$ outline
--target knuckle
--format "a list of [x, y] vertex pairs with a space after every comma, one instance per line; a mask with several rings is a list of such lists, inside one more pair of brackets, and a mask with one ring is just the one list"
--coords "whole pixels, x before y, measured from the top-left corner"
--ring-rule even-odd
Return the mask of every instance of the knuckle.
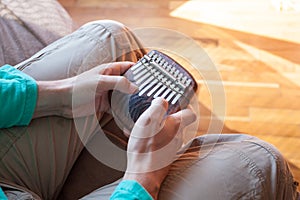
[[141, 117], [140, 124], [142, 126], [148, 126], [151, 122], [151, 117], [147, 116], [146, 116], [142, 118]]
[[180, 125], [180, 120], [178, 118], [171, 116], [169, 116], [169, 120], [170, 126], [174, 131], [179, 129]]
[[125, 77], [121, 76], [118, 76], [116, 77], [117, 83], [121, 88], [128, 88], [130, 83], [129, 82]]
[[119, 82], [124, 84], [128, 84], [130, 82], [123, 76], [119, 76]]
[[103, 75], [108, 75], [112, 73], [112, 70], [113, 64], [109, 63], [110, 64], [105, 64], [102, 69], [101, 72]]

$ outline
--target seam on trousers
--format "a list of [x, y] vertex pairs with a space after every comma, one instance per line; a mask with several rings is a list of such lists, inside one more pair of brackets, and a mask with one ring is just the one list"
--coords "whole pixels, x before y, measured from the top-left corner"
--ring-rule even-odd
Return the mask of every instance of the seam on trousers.
[[[95, 41], [97, 43], [103, 43], [101, 39], [99, 39], [98, 35], [96, 38], [93, 32], [97, 30], [94, 30], [99, 27], [103, 29], [100, 29], [100, 30], [104, 29], [107, 32], [111, 35], [113, 34], [111, 32], [107, 30], [107, 28], [99, 23], [100, 24], [96, 24], [96, 23], [94, 24], [89, 24], [85, 25], [77, 30], [79, 31], [77, 32], [81, 32], [81, 37], [85, 36], [91, 41]], [[99, 31], [98, 29], [97, 32]]]
[[[18, 132], [18, 135], [17, 135], [12, 131], [9, 129], [3, 129], [8, 132], [4, 134], [6, 134], [10, 139], [11, 143], [10, 142], [9, 146], [5, 146], [8, 148], [6, 150], [0, 153], [0, 160], [1, 162], [7, 153], [18, 140], [26, 134], [27, 130], [26, 128], [26, 130], [22, 130], [22, 132]], [[2, 134], [4, 133], [0, 133]], [[0, 131], [1, 132], [3, 131]]]
[[[283, 171], [281, 166], [285, 165], [284, 164], [279, 158], [280, 157], [276, 155], [280, 152], [275, 152], [270, 146], [266, 145], [265, 144], [265, 143], [257, 141], [248, 141], [261, 147], [266, 151], [273, 157], [276, 162], [276, 165], [279, 166], [280, 174], [283, 174], [285, 178], [288, 175], [284, 172], [286, 171]], [[281, 175], [280, 177], [282, 177]]]
[[[208, 147], [213, 146], [213, 150], [216, 146], [217, 147], [228, 143], [226, 142], [222, 142], [215, 144], [211, 145], [211, 144], [206, 145], [202, 145], [194, 147], [191, 147], [187, 149], [188, 153], [182, 152], [181, 154], [183, 155], [192, 154], [197, 152], [198, 153], [202, 151], [203, 151], [204, 148], [210, 148]], [[194, 160], [189, 162], [190, 163], [185, 164], [185, 166], [180, 169], [182, 170], [176, 170], [176, 172], [174, 173], [172, 173], [172, 178], [174, 174], [175, 175], [177, 176], [182, 174], [182, 172], [183, 172], [195, 164], [199, 162], [205, 158], [206, 156], [204, 157], [202, 157], [198, 156], [197, 159]], [[234, 142], [229, 142], [232, 143], [239, 143], [244, 141], [232, 141]], [[208, 154], [209, 154], [208, 152], [207, 156]]]
[[60, 48], [64, 45], [71, 40], [75, 38], [79, 38], [84, 37], [84, 33], [80, 33], [78, 30], [74, 32], [61, 38], [46, 46], [31, 57], [20, 63], [22, 65], [20, 65], [16, 68], [22, 71], [23, 70], [32, 63], [33, 63], [40, 60], [45, 56], [51, 55], [56, 50]]
[[268, 152], [274, 159], [276, 161], [277, 169], [279, 168], [279, 174], [280, 172], [279, 181], [282, 182], [287, 182], [291, 185], [288, 185], [296, 188], [295, 191], [297, 190], [297, 186], [296, 186], [298, 182], [296, 181], [295, 180], [291, 172], [287, 174], [286, 172], [287, 171], [282, 169], [287, 167], [287, 163], [281, 161], [281, 160], [277, 154], [278, 154], [282, 157], [280, 153], [281, 152], [277, 152], [271, 147], [267, 144], [263, 142], [259, 141], [248, 141], [250, 142], [260, 146]]
[[[98, 22], [91, 22], [91, 24], [88, 24], [79, 29], [79, 30], [83, 28], [87, 29], [86, 26], [90, 26], [88, 27], [94, 31], [95, 28], [99, 28], [99, 27], [109, 33], [111, 37], [115, 39], [117, 45], [116, 46], [120, 49], [126, 49], [126, 47], [130, 47], [130, 43], [128, 42], [127, 42], [124, 44], [120, 42], [119, 38], [127, 38], [128, 39], [124, 41], [128, 41], [129, 39], [125, 33], [126, 33], [129, 31], [126, 29], [122, 29], [121, 31], [113, 32], [110, 28], [109, 26], [106, 26], [99, 22], [102, 22], [100, 21]], [[86, 30], [86, 35], [90, 37], [90, 39], [95, 40], [93, 41], [99, 42], [102, 40], [98, 39], [100, 37], [95, 37], [93, 34], [93, 32], [87, 31]], [[119, 37], [118, 36], [118, 35], [122, 35]], [[121, 28], [121, 23], [120, 26]], [[129, 34], [131, 33], [127, 33]]]
[[[88, 29], [83, 27], [81, 27], [81, 28], [71, 34], [59, 39], [38, 52], [38, 53], [34, 55], [30, 58], [24, 61], [27, 61], [16, 68], [22, 71], [24, 69], [29, 66], [33, 63], [42, 59], [46, 56], [48, 56], [52, 54], [72, 40], [80, 38], [85, 37], [90, 41], [96, 42], [97, 45], [101, 46], [102, 43], [103, 45], [103, 41], [94, 35], [90, 34]], [[111, 34], [109, 31], [108, 32]]]
[[[233, 152], [238, 154], [239, 158], [250, 165], [251, 168], [252, 166], [254, 170], [255, 167], [255, 173], [253, 174], [252, 175], [259, 178], [259, 182], [260, 182], [262, 187], [265, 188], [263, 183], [264, 179], [261, 170], [259, 170], [255, 163], [256, 162], [254, 162], [242, 152], [239, 152], [235, 151], [236, 149], [226, 147], [230, 150], [233, 151]], [[165, 181], [165, 184], [167, 184], [174, 180], [185, 171], [192, 167], [195, 164], [201, 161], [202, 160], [201, 158], [199, 159], [194, 160], [183, 166], [181, 166], [181, 170], [177, 170], [174, 174], [173, 172], [170, 176], [169, 175]], [[264, 194], [262, 194], [261, 190], [260, 192], [256, 190], [250, 190], [253, 191], [252, 195], [257, 196], [257, 195], [261, 195], [264, 199]], [[245, 141], [240, 141], [243, 142]], [[227, 143], [222, 143], [225, 144]], [[262, 191], [264, 191], [263, 189]]]
[[[256, 190], [250, 190], [253, 191], [253, 195], [256, 196], [260, 195], [261, 197], [261, 199], [265, 199], [265, 193], [262, 192], [265, 191], [265, 184], [263, 184], [265, 181], [266, 180], [264, 176], [263, 177], [263, 173], [256, 164], [256, 162], [252, 159], [247, 156], [244, 152], [230, 146], [227, 147], [227, 148], [235, 153], [237, 153], [240, 159], [248, 164], [250, 169], [251, 173], [254, 177], [259, 179], [259, 182], [262, 188], [261, 191], [257, 191], [257, 188], [254, 189]], [[247, 141], [243, 141], [241, 142], [246, 142], [247, 144]], [[258, 186], [259, 187], [257, 184], [256, 187]]]
[[[265, 199], [265, 194], [262, 192], [265, 191], [265, 185], [263, 184], [265, 181], [265, 179], [262, 172], [258, 167], [255, 162], [250, 158], [243, 152], [231, 146], [225, 144], [224, 142], [224, 148], [231, 151], [239, 157], [241, 161], [245, 162], [251, 170], [250, 171], [252, 176], [259, 179], [259, 182], [262, 188], [260, 191], [257, 191], [257, 186], [259, 189], [259, 187], [256, 183], [254, 188], [249, 191], [251, 193], [247, 193], [247, 198], [256, 199], [257, 196], [260, 196], [260, 199]], [[238, 143], [243, 143], [246, 141], [241, 141]], [[248, 196], [249, 194], [250, 196], [250, 197]]]

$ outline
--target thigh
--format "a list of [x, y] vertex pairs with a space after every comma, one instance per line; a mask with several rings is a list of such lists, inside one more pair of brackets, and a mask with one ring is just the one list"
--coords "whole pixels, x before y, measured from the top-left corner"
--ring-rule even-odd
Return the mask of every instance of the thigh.
[[193, 147], [173, 164], [169, 174], [162, 186], [159, 198], [166, 200], [170, 199], [174, 200], [185, 199], [204, 199], [211, 200], [226, 199], [230, 200], [239, 199], [287, 199], [296, 199], [296, 187], [291, 173], [285, 160], [275, 147], [254, 137], [244, 135], [228, 134], [230, 135], [223, 134], [219, 135], [209, 135], [197, 138], [194, 142], [201, 144], [199, 149]]
[[77, 75], [98, 65], [105, 63], [119, 61], [132, 61], [134, 62], [141, 58], [145, 52], [142, 48], [142, 46], [138, 40], [129, 29], [120, 23], [110, 20], [100, 20], [85, 24], [75, 32], [60, 39], [40, 51], [30, 58], [15, 66], [37, 80], [52, 80], [61, 79]]
[[[287, 164], [279, 152], [271, 145], [256, 138], [245, 135], [225, 135], [209, 135], [196, 138], [188, 145], [185, 153], [176, 161], [172, 165], [169, 173], [161, 187], [158, 199], [169, 200], [183, 200], [187, 199], [194, 200], [202, 199], [213, 200], [224, 199], [228, 200], [243, 199], [287, 199], [285, 200], [297, 199], [296, 186]], [[84, 200], [103, 199], [108, 199], [120, 181], [119, 180], [111, 184], [96, 190], [83, 198]]]
[[[81, 153], [70, 173], [62, 190], [58, 199], [66, 200], [70, 199], [77, 199], [90, 193], [95, 190], [115, 181], [119, 179], [123, 176], [126, 165], [126, 148], [128, 139], [118, 127], [112, 120], [103, 127], [103, 133], [97, 133], [87, 144]], [[121, 166], [123, 166], [121, 170]], [[115, 150], [118, 149], [119, 151]]]
[[[28, 127], [17, 127], [0, 130], [0, 174], [1, 182], [13, 186], [24, 188], [36, 194], [43, 199], [55, 199], [62, 187], [73, 165], [80, 153], [83, 147], [72, 120], [59, 117], [47, 117], [38, 119], [32, 121]], [[83, 119], [87, 126], [85, 132], [88, 133], [93, 134], [94, 130], [89, 125], [89, 120], [87, 119]]]

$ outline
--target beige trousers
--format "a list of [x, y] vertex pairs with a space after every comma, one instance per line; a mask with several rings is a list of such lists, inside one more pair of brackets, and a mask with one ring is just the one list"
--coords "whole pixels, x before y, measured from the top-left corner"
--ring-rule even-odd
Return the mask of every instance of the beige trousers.
[[[187, 151], [173, 164], [169, 174], [163, 184], [158, 198], [163, 200], [174, 199], [185, 199], [194, 200], [203, 199], [207, 200], [228, 199], [297, 199], [296, 186], [287, 164], [283, 157], [272, 145], [250, 136], [239, 134], [226, 135], [222, 134], [211, 134], [196, 138], [187, 145]], [[84, 170], [73, 169], [82, 164], [78, 160], [83, 147], [73, 120], [57, 117], [46, 117], [33, 120], [28, 127], [17, 127], [0, 130], [0, 184], [10, 199], [57, 199], [66, 186], [66, 180], [72, 184], [72, 179], [67, 179], [72, 169], [80, 175]], [[93, 22], [85, 25], [70, 35], [66, 36], [43, 49], [31, 58], [17, 65], [18, 68], [38, 80], [49, 80], [60, 79], [73, 76], [100, 64], [120, 60], [136, 61], [145, 53], [141, 45], [132, 33], [125, 27], [117, 22], [105, 20]], [[92, 192], [80, 198], [86, 199], [108, 199], [113, 190], [120, 180], [91, 191], [84, 182], [93, 182], [97, 177], [88, 176], [82, 181], [77, 182], [77, 188], [68, 191], [75, 194], [77, 190], [84, 189]], [[90, 126], [91, 120], [87, 117], [80, 120], [86, 125], [84, 130], [80, 130], [93, 137], [87, 145], [96, 152], [103, 146], [103, 134]], [[115, 143], [125, 148], [126, 140], [109, 129], [107, 133]], [[90, 171], [96, 170], [99, 177], [111, 177], [115, 171], [107, 169], [100, 170], [89, 167]], [[126, 154], [116, 155], [108, 151], [107, 154], [114, 159], [121, 160], [126, 160]], [[62, 195], [60, 199], [78, 199], [72, 195]]]
[[[196, 138], [185, 146], [189, 146], [179, 159], [173, 163], [171, 169], [162, 186], [159, 195], [159, 199], [164, 200], [220, 200], [224, 199], [229, 200], [235, 200], [239, 199], [248, 200], [252, 199], [267, 200], [279, 200], [298, 199], [296, 189], [296, 185], [290, 172], [287, 164], [284, 159], [276, 149], [271, 145], [252, 136], [240, 134], [211, 134]], [[120, 181], [120, 180], [98, 189], [81, 199], [85, 200], [100, 200], [109, 199], [109, 196]]]
[[[82, 142], [78, 136], [78, 131], [73, 120], [67, 119], [60, 117], [44, 117], [38, 119], [32, 120], [28, 127], [16, 127], [0, 130], [0, 182], [5, 185], [4, 189], [9, 188], [20, 188], [25, 191], [31, 191], [35, 199], [56, 199], [62, 189], [68, 175], [83, 148]], [[15, 66], [19, 69], [28, 74], [37, 80], [54, 80], [70, 77], [96, 66], [105, 63], [124, 60], [132, 61], [136, 62], [145, 53], [141, 45], [131, 32], [124, 26], [118, 22], [107, 20], [90, 22], [71, 34], [66, 36], [51, 44], [23, 62]], [[96, 131], [91, 125], [93, 122], [91, 118], [88, 117], [76, 120], [85, 125], [81, 131], [88, 135], [93, 135]], [[10, 192], [10, 195], [15, 195]]]

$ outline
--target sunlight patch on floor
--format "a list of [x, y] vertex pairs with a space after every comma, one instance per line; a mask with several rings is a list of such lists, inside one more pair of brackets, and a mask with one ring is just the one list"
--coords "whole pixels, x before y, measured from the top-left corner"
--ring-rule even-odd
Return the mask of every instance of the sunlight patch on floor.
[[300, 86], [300, 65], [292, 62], [288, 60], [270, 53], [267, 51], [262, 50], [246, 44], [241, 42], [235, 41], [235, 44], [242, 48], [256, 59], [269, 64], [267, 65], [276, 71], [284, 77], [293, 83], [298, 86]]
[[233, 0], [229, 1], [217, 0], [213, 0], [209, 1], [205, 0], [198, 0], [196, 1], [188, 1], [177, 8], [170, 13], [171, 16], [197, 22], [209, 24], [230, 29], [278, 39], [300, 43], [300, 11], [293, 10], [291, 11], [278, 11], [273, 5], [272, 0], [254, 0], [250, 1], [246, 0]]

